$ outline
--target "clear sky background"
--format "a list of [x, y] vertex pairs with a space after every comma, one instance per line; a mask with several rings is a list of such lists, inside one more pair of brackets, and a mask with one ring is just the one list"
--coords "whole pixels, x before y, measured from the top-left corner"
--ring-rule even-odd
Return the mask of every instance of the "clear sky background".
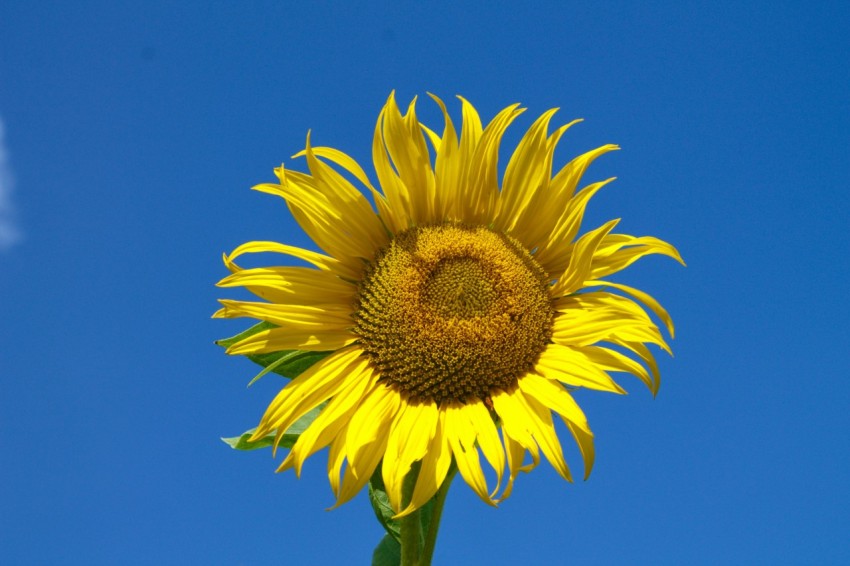
[[[677, 325], [673, 359], [661, 355], [662, 387], [655, 401], [637, 379], [622, 378], [630, 396], [578, 393], [597, 437], [597, 462], [590, 480], [567, 485], [546, 464], [520, 478], [512, 497], [497, 509], [488, 508], [458, 479], [449, 494], [435, 564], [821, 564], [850, 563], [850, 384], [848, 380], [848, 180], [850, 176], [850, 9], [846, 2], [555, 3], [395, 2], [362, 7], [331, 2], [207, 3], [112, 2], [46, 3], [6, 0], [0, 4], [0, 518], [0, 562], [7, 564], [366, 564], [382, 533], [364, 494], [332, 513], [323, 453], [308, 461], [303, 478], [277, 473], [269, 451], [238, 453], [219, 441], [253, 426], [283, 381], [272, 375], [246, 390], [258, 368], [245, 359], [226, 357], [212, 340], [234, 334], [250, 322], [209, 320], [218, 299], [229, 294], [213, 286], [225, 273], [220, 254], [252, 239], [310, 245], [279, 199], [248, 190], [256, 183], [273, 181], [273, 166], [305, 167], [291, 158], [312, 128], [315, 143], [341, 148], [371, 169], [371, 135], [377, 115], [392, 88], [402, 102], [420, 94], [420, 117], [439, 131], [443, 123], [425, 92], [440, 94], [459, 117], [458, 93], [475, 103], [485, 121], [511, 102], [530, 108], [505, 139], [509, 147], [542, 111], [559, 106], [558, 124], [585, 117], [563, 140], [557, 163], [608, 142], [623, 146], [591, 166], [586, 182], [619, 176], [591, 203], [586, 228], [619, 216], [624, 233], [658, 236], [677, 245], [689, 267], [658, 256], [645, 259], [617, 279], [649, 291], [670, 310]], [[580, 468], [578, 452], [565, 440], [573, 468]]]

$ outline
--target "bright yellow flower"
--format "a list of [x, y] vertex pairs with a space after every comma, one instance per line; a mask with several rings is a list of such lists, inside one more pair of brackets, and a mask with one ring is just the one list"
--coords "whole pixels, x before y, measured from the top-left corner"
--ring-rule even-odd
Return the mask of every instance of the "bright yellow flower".
[[[633, 373], [655, 393], [660, 380], [648, 343], [670, 350], [641, 303], [658, 316], [673, 335], [671, 318], [652, 297], [634, 288], [602, 280], [648, 254], [664, 254], [682, 261], [674, 247], [658, 239], [613, 233], [616, 219], [578, 237], [586, 202], [612, 178], [575, 191], [582, 175], [592, 160], [619, 147], [609, 144], [578, 156], [552, 176], [553, 154], [559, 139], [574, 122], [548, 132], [555, 109], [542, 114], [530, 127], [512, 155], [499, 186], [497, 160], [502, 134], [523, 109], [515, 105], [504, 109], [484, 128], [473, 106], [461, 98], [463, 122], [459, 138], [442, 101], [433, 97], [444, 113], [445, 127], [442, 137], [418, 122], [413, 102], [403, 116], [391, 94], [377, 121], [372, 150], [380, 191], [372, 185], [360, 165], [339, 150], [308, 145], [303, 152], [310, 174], [276, 168], [279, 184], [262, 184], [254, 189], [283, 197], [297, 222], [327, 255], [272, 242], [249, 242], [224, 258], [232, 273], [218, 284], [223, 287], [244, 286], [265, 302], [223, 301], [218, 317], [250, 317], [277, 325], [230, 346], [229, 354], [254, 354], [296, 349], [334, 352], [285, 386], [269, 406], [252, 439], [276, 432], [278, 440], [305, 413], [328, 401], [318, 417], [299, 438], [279, 468], [300, 471], [307, 456], [329, 446], [328, 473], [339, 506], [357, 494], [379, 466], [392, 507], [401, 517], [425, 504], [438, 490], [454, 459], [463, 478], [484, 501], [493, 504], [509, 496], [517, 473], [538, 465], [540, 451], [564, 479], [572, 480], [553, 422], [553, 412], [562, 419], [580, 447], [587, 477], [594, 459], [593, 437], [584, 414], [567, 390], [578, 387], [623, 393], [609, 371]], [[233, 262], [239, 255], [270, 251], [295, 257], [316, 266], [242, 269]], [[402, 481], [416, 461], [422, 462], [410, 504], [402, 510]], [[377, 214], [362, 193], [326, 161], [346, 171], [372, 193]], [[496, 486], [489, 486], [479, 455], [495, 470]]]

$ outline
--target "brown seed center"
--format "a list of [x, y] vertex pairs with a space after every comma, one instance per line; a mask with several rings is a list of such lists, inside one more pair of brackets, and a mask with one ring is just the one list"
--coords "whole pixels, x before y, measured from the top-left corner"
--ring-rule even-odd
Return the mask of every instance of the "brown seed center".
[[412, 400], [461, 401], [486, 398], [495, 389], [506, 389], [515, 384], [517, 379], [532, 369], [550, 339], [553, 315], [547, 275], [527, 251], [514, 239], [486, 228], [449, 223], [411, 228], [397, 235], [368, 268], [359, 287], [355, 332], [359, 335], [361, 345], [385, 380], [408, 394]]

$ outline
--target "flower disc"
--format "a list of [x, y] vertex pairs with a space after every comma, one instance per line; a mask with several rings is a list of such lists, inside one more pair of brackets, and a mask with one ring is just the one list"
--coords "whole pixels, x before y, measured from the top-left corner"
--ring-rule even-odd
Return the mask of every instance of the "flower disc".
[[383, 378], [416, 400], [468, 402], [487, 398], [493, 390], [505, 390], [515, 384], [517, 379], [532, 370], [550, 338], [554, 313], [547, 285], [548, 276], [525, 249], [514, 239], [486, 228], [448, 223], [408, 229], [395, 237], [368, 269], [359, 288], [355, 333], [360, 336], [361, 345]]

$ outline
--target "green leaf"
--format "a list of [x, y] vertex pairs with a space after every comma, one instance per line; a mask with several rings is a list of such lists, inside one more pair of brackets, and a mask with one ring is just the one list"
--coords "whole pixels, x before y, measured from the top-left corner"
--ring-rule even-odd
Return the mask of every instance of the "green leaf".
[[386, 534], [374, 550], [372, 560], [372, 566], [399, 566], [401, 562], [401, 547], [399, 542], [388, 534]]
[[385, 490], [380, 467], [373, 473], [369, 483], [369, 498], [378, 520], [384, 528], [389, 536], [400, 543], [400, 526], [399, 521], [391, 519], [394, 514]]
[[[298, 438], [315, 419], [327, 403], [323, 403], [307, 413], [299, 419], [286, 431], [281, 440], [279, 446], [288, 449], [292, 447]], [[248, 451], [273, 446], [275, 437], [275, 433], [271, 433], [261, 438], [254, 442], [249, 442], [248, 440], [256, 429], [255, 428], [245, 432], [240, 436], [228, 438], [221, 438], [221, 440], [229, 445], [234, 449]]]
[[[389, 536], [400, 543], [400, 522], [392, 518], [395, 513], [392, 508], [386, 493], [381, 472], [381, 467], [379, 466], [370, 478], [369, 487], [369, 498], [377, 518]], [[419, 516], [422, 527], [421, 531], [423, 534], [427, 532], [431, 521], [434, 505], [434, 498], [433, 498], [419, 509]]]
[[261, 331], [278, 327], [276, 325], [263, 321], [232, 337], [218, 340], [214, 343], [218, 345], [226, 348], [240, 341]]
[[[317, 352], [313, 351], [284, 350], [275, 352], [260, 354], [252, 354], [246, 355], [247, 358], [265, 368], [248, 384], [250, 385], [270, 371], [288, 378], [296, 377], [315, 363], [329, 355], [330, 351]], [[215, 341], [217, 345], [227, 348], [240, 341], [261, 331], [278, 327], [268, 322], [261, 322], [242, 332], [232, 337]]]

